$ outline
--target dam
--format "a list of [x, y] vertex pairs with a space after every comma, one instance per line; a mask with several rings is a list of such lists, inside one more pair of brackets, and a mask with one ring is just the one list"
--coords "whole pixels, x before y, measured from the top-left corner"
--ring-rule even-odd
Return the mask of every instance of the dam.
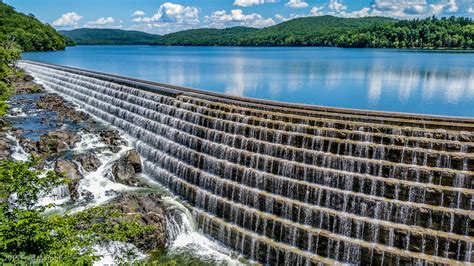
[[142, 157], [145, 172], [179, 196], [190, 208], [201, 231], [257, 262], [274, 265], [358, 264], [364, 265], [427, 264], [464, 264], [474, 262], [473, 248], [474, 238], [474, 119], [393, 113], [290, 104], [237, 97], [80, 69], [29, 61], [19, 61], [18, 66], [24, 69], [46, 88], [59, 94], [77, 104], [87, 112], [115, 126], [135, 139], [134, 146]]

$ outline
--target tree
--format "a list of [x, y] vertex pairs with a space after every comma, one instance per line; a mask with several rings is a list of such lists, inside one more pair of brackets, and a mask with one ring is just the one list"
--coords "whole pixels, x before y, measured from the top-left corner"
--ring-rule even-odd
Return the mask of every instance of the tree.
[[134, 218], [124, 217], [122, 213], [112, 207], [96, 207], [80, 212], [62, 216], [57, 214], [48, 215], [44, 212], [49, 206], [38, 206], [37, 202], [39, 198], [46, 195], [54, 188], [67, 182], [62, 176], [52, 171], [46, 171], [38, 168], [37, 161], [33, 159], [27, 162], [0, 161], [0, 264], [8, 263], [19, 264], [29, 264], [34, 260], [40, 259], [40, 264], [57, 265], [90, 264], [98, 258], [94, 253], [94, 245], [102, 244], [112, 241], [129, 241], [138, 236], [147, 234], [153, 231], [152, 227], [140, 225]]

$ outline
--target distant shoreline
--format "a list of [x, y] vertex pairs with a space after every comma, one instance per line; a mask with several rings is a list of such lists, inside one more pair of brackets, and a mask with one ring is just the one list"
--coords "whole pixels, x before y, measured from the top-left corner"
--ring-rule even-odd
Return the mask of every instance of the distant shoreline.
[[[342, 49], [355, 50], [359, 49], [368, 50], [393, 50], [397, 51], [418, 52], [443, 52], [450, 53], [448, 52], [459, 53], [474, 53], [474, 49], [472, 48], [467, 49], [459, 48], [419, 48], [415, 47], [411, 48], [407, 48], [377, 47], [378, 48], [370, 47], [347, 47], [325, 46], [248, 46], [226, 45], [166, 45], [144, 44], [79, 44], [81, 45], [68, 46], [65, 48], [77, 47], [84, 46], [82, 47], [105, 46], [115, 47], [122, 46], [139, 46], [162, 47], [197, 47], [220, 48], [270, 48], [268, 49], [277, 48], [329, 48]], [[30, 53], [39, 53], [44, 51], [31, 51]], [[46, 51], [47, 52], [60, 52], [65, 50], [58, 50], [56, 51]]]
[[460, 17], [440, 18], [432, 17], [420, 20], [399, 20], [383, 17], [344, 18], [331, 16], [317, 16], [292, 19], [273, 26], [260, 29], [240, 26], [220, 29], [216, 28], [203, 28], [186, 30], [162, 35], [157, 35], [143, 32], [114, 29], [100, 29], [84, 28], [61, 32], [68, 40], [79, 45], [132, 45], [136, 44], [174, 46], [226, 46], [251, 47], [326, 47], [414, 49], [468, 50], [474, 49], [474, 22], [469, 18]]

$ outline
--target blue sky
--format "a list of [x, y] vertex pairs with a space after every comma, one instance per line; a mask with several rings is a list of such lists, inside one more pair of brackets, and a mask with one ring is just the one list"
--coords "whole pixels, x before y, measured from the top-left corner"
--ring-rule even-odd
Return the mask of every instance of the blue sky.
[[358, 17], [379, 15], [397, 18], [411, 18], [431, 16], [461, 16], [474, 17], [474, 0], [171, 0], [167, 1], [151, 0], [29, 0], [5, 0], [4, 2], [14, 6], [17, 10], [27, 14], [31, 13], [44, 22], [52, 24], [56, 29], [70, 29], [83, 27], [132, 29], [161, 34], [187, 29], [205, 27], [223, 28], [233, 26], [267, 27], [292, 18], [307, 16], [332, 15], [344, 17]]

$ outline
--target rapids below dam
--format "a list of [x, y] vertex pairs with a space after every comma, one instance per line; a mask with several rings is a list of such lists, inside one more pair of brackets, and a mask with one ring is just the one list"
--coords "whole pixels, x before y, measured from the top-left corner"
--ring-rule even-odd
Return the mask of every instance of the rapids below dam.
[[38, 83], [81, 106], [84, 110], [116, 127], [136, 139], [135, 147], [143, 158], [146, 174], [178, 195], [190, 208], [201, 231], [255, 261], [275, 265], [303, 265], [344, 263], [357, 264], [457, 264], [473, 262], [474, 224], [474, 119], [428, 116], [296, 105], [242, 98], [78, 69], [29, 61], [20, 61], [18, 65], [32, 75]]

